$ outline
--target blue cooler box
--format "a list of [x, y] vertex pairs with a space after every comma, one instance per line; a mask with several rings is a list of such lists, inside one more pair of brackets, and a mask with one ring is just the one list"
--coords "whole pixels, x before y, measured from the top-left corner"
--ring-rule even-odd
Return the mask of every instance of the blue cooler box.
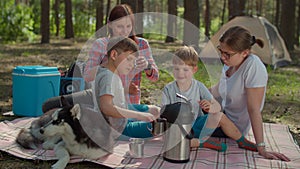
[[15, 115], [20, 116], [30, 116], [35, 117], [39, 116], [43, 114], [42, 109], [42, 105], [47, 99], [55, 96], [59, 96], [60, 82], [60, 73], [56, 67], [48, 67], [37, 65], [32, 66], [18, 66], [13, 69], [12, 77], [13, 87], [13, 104], [12, 108]]

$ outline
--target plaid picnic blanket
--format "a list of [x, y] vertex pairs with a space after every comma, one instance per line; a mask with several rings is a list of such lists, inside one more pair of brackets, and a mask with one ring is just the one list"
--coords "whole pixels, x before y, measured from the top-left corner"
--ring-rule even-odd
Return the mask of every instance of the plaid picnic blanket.
[[[204, 169], [232, 168], [236, 169], [243, 168], [258, 168], [279, 169], [283, 168], [292, 169], [300, 168], [300, 150], [298, 145], [294, 141], [287, 126], [279, 124], [264, 123], [265, 134], [265, 138], [268, 150], [281, 152], [288, 156], [292, 160], [289, 162], [285, 162], [277, 160], [269, 160], [262, 157], [256, 152], [249, 151], [238, 148], [236, 142], [230, 139], [222, 138], [214, 138], [225, 142], [228, 146], [227, 152], [218, 152], [213, 150], [202, 148], [191, 150], [190, 161], [187, 163], [172, 163], [165, 161], [160, 153], [162, 150], [163, 140], [160, 138], [156, 138], [146, 141], [144, 150], [145, 158], [131, 158], [128, 154], [129, 149], [128, 142], [124, 141], [119, 141], [116, 145], [112, 154], [103, 157], [96, 160], [84, 159], [78, 156], [72, 156], [70, 163], [88, 161], [114, 168], [140, 168], [144, 169], [153, 168], [206, 168]], [[31, 122], [36, 118], [23, 117], [25, 118], [19, 118], [12, 121], [2, 121], [0, 124], [0, 150], [21, 158], [36, 160], [56, 160], [53, 150], [42, 150], [44, 149], [34, 150], [24, 149], [18, 145], [15, 141], [17, 135], [20, 130], [25, 127], [29, 127]], [[254, 140], [252, 133], [247, 137], [251, 140]]]

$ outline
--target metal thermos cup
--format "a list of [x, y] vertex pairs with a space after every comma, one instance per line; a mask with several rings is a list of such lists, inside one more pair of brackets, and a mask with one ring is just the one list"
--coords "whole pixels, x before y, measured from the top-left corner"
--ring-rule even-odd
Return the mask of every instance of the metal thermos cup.
[[165, 132], [166, 128], [166, 119], [162, 118], [160, 118], [156, 119], [156, 120], [152, 122], [152, 129], [148, 129], [152, 132], [153, 136], [159, 136], [163, 134]]
[[129, 142], [130, 140], [129, 147], [130, 156], [136, 158], [140, 158], [144, 156], [144, 140], [141, 138], [131, 138], [130, 137]]

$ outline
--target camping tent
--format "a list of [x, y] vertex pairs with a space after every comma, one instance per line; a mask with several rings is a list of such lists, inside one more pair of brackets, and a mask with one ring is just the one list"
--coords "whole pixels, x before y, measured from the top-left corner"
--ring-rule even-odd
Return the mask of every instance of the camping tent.
[[290, 56], [286, 48], [285, 44], [276, 27], [269, 22], [268, 20], [263, 17], [238, 16], [222, 26], [218, 32], [212, 37], [210, 42], [206, 45], [200, 54], [200, 57], [214, 57], [212, 53], [217, 53], [211, 51], [216, 49], [217, 44], [218, 46], [218, 41], [220, 37], [223, 33], [225, 31], [229, 28], [233, 26], [242, 26], [248, 29], [251, 33], [253, 35], [264, 40], [264, 47], [260, 48], [257, 44], [252, 47], [252, 52], [258, 55], [265, 64], [274, 66], [274, 68], [282, 66], [287, 65], [291, 60]]

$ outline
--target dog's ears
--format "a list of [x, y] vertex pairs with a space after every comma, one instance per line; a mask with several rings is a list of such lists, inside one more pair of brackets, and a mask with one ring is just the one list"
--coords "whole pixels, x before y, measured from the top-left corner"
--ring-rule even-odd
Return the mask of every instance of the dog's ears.
[[81, 116], [81, 109], [79, 104], [75, 104], [71, 110], [70, 111], [72, 114], [73, 119], [77, 118], [79, 120]]
[[61, 104], [63, 107], [67, 106], [71, 106], [67, 99], [63, 96], [61, 96]]

